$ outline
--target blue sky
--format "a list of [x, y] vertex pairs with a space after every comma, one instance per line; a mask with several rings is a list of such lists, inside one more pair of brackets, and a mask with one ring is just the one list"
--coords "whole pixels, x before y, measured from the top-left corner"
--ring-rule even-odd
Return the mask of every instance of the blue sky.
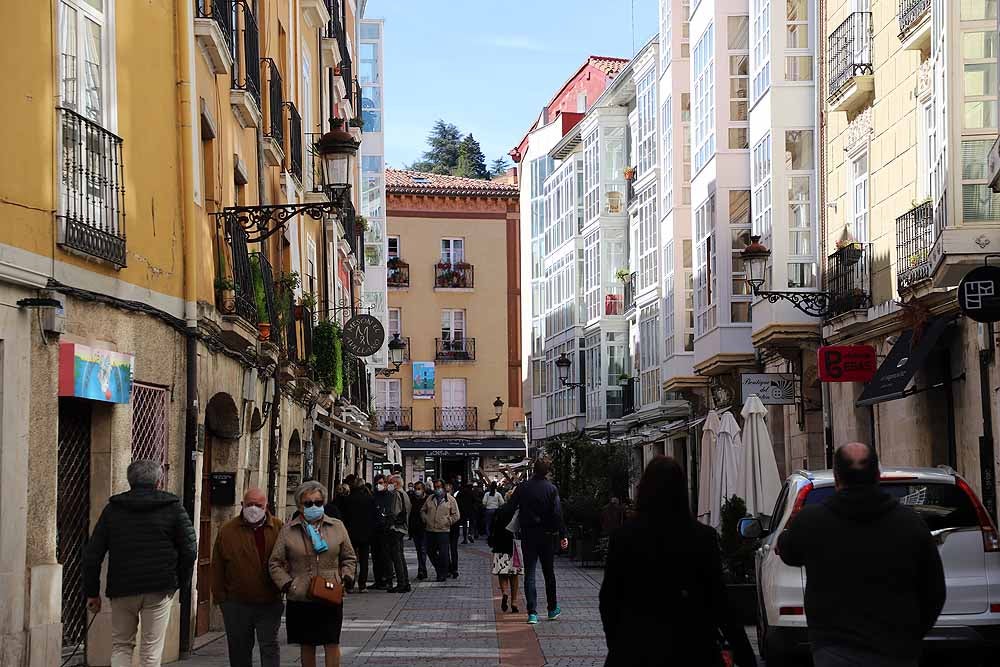
[[365, 16], [385, 19], [385, 144], [387, 165], [398, 168], [419, 159], [425, 149], [425, 137], [436, 119], [442, 118], [477, 137], [489, 163], [513, 147], [533, 121], [543, 105], [590, 54], [630, 58], [657, 30], [657, 0], [635, 0], [635, 36], [632, 29], [632, 0], [369, 0]]

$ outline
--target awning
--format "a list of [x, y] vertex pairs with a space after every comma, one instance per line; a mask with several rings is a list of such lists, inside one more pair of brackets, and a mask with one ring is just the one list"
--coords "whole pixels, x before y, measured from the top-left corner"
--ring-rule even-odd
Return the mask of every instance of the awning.
[[943, 317], [932, 319], [928, 324], [919, 340], [913, 343], [913, 329], [906, 330], [900, 336], [870, 382], [865, 387], [855, 405], [866, 406], [905, 397], [907, 394], [906, 389], [919, 369], [922, 368], [938, 340], [952, 320]]
[[455, 439], [441, 439], [417, 438], [415, 439], [401, 439], [397, 440], [402, 452], [413, 454], [421, 453], [427, 456], [456, 456], [513, 455], [527, 455], [527, 445], [523, 439], [509, 438]]
[[383, 456], [387, 456], [388, 443], [385, 438], [360, 427], [340, 420], [331, 416], [320, 415], [316, 422], [317, 426], [335, 436], [373, 453]]

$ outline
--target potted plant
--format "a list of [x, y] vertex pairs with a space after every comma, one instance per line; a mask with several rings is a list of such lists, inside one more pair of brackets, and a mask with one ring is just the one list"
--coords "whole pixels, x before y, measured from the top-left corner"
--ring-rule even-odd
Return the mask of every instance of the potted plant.
[[851, 237], [846, 237], [836, 241], [837, 254], [843, 263], [848, 266], [856, 264], [862, 258], [863, 250], [863, 246]]
[[469, 263], [464, 261], [460, 261], [454, 264], [454, 268], [457, 270], [462, 271], [472, 268], [472, 265]]
[[736, 495], [724, 500], [721, 510], [721, 539], [724, 581], [726, 585], [730, 608], [738, 618], [741, 618], [744, 625], [755, 625], [757, 618], [757, 599], [755, 578], [754, 555], [758, 545], [755, 541], [744, 540], [738, 533], [738, 522], [747, 515], [745, 502]]
[[308, 292], [304, 292], [301, 296], [298, 303], [295, 308], [295, 316], [296, 320], [303, 320], [306, 315], [305, 310], [307, 309], [311, 311], [317, 306], [317, 300], [315, 294]]
[[354, 118], [349, 121], [349, 126], [358, 128], [363, 130], [364, 126], [364, 121], [363, 117], [359, 116]]
[[624, 170], [624, 177], [626, 181], [631, 181], [635, 179], [636, 173], [636, 167], [626, 167]]
[[366, 217], [361, 215], [356, 215], [355, 220], [357, 227], [360, 231], [365, 232], [369, 231], [370, 225]]
[[387, 267], [394, 269], [400, 268], [403, 264], [402, 260], [397, 256], [392, 256], [387, 261]]
[[218, 293], [219, 298], [220, 310], [226, 314], [232, 314], [235, 310], [235, 285], [232, 279], [226, 276], [220, 276], [215, 279], [215, 288]]
[[437, 262], [436, 268], [443, 271], [445, 270], [449, 270], [451, 267], [451, 263], [442, 261], [438, 263]]
[[251, 274], [254, 291], [254, 300], [257, 310], [258, 321], [257, 325], [258, 331], [258, 340], [267, 342], [270, 338], [270, 322], [263, 281], [263, 274], [259, 262], [255, 256], [251, 258]]
[[615, 275], [616, 279], [624, 283], [629, 281], [631, 276], [631, 272], [626, 268], [621, 268], [617, 270]]

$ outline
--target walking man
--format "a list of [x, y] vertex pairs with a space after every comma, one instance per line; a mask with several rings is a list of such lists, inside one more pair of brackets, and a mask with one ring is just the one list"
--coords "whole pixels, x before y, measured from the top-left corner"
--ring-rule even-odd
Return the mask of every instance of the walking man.
[[408, 528], [411, 505], [409, 497], [404, 490], [402, 479], [399, 475], [392, 475], [389, 480], [389, 485], [393, 497], [388, 532], [390, 558], [396, 579], [396, 586], [388, 591], [394, 593], [406, 593], [411, 591], [408, 572], [403, 548], [405, 539], [408, 533]]
[[563, 551], [568, 547], [568, 543], [558, 490], [547, 477], [552, 463], [545, 457], [535, 460], [532, 479], [518, 486], [510, 501], [514, 508], [518, 509], [525, 569], [525, 594], [528, 610], [528, 624], [538, 624], [537, 603], [537, 593], [535, 583], [536, 566], [540, 563], [545, 583], [548, 619], [553, 621], [560, 616], [561, 610], [558, 604], [554, 567], [555, 543], [558, 538]]
[[426, 531], [429, 548], [433, 565], [435, 569], [437, 582], [445, 582], [450, 571], [449, 562], [451, 528], [459, 522], [459, 512], [457, 502], [451, 495], [446, 493], [440, 480], [434, 480], [434, 495], [426, 500], [421, 511]]
[[411, 499], [411, 508], [409, 518], [409, 534], [413, 541], [418, 561], [418, 567], [417, 580], [423, 580], [427, 578], [427, 564], [426, 531], [421, 514], [422, 507], [427, 499], [423, 482], [418, 482], [414, 485], [414, 489]]
[[215, 542], [212, 559], [212, 596], [221, 607], [224, 620], [229, 651], [229, 662], [232, 667], [251, 667], [255, 637], [259, 643], [260, 663], [262, 667], [278, 667], [280, 661], [278, 635], [283, 609], [280, 592], [270, 578], [268, 562], [282, 524], [280, 520], [268, 514], [266, 493], [258, 488], [251, 488], [245, 492], [240, 515], [223, 524]]
[[937, 546], [925, 522], [913, 511], [879, 488], [879, 464], [876, 452], [866, 444], [850, 443], [838, 449], [833, 460], [837, 493], [822, 503], [804, 507], [778, 539], [779, 556], [787, 565], [806, 568], [805, 609], [815, 667], [846, 667], [853, 664], [871, 667], [917, 667], [924, 637], [933, 626], [944, 605], [946, 592], [943, 568]]
[[111, 667], [131, 667], [140, 617], [143, 631], [139, 643], [139, 666], [148, 667], [160, 666], [173, 593], [190, 582], [197, 555], [196, 538], [191, 521], [177, 496], [157, 489], [162, 477], [161, 463], [149, 460], [138, 460], [128, 466], [127, 477], [131, 490], [111, 497], [100, 517], [84, 553], [83, 564], [84, 583], [89, 612], [96, 614], [101, 611], [100, 582], [101, 565], [107, 553], [109, 561], [105, 594], [111, 601], [112, 641]]
[[375, 511], [373, 498], [361, 479], [352, 474], [345, 478], [345, 482], [352, 488], [344, 503], [344, 520], [352, 545], [355, 550], [358, 561], [357, 592], [365, 593], [368, 579]]
[[460, 525], [462, 521], [461, 510], [461, 488], [456, 484], [446, 484], [444, 486], [446, 494], [454, 500], [458, 509], [458, 521], [451, 526], [449, 537], [450, 558], [448, 562], [449, 566], [448, 571], [450, 577], [455, 579], [458, 579], [458, 541], [460, 533]]
[[375, 478], [375, 491], [373, 495], [375, 512], [372, 539], [372, 554], [375, 584], [373, 588], [386, 590], [392, 587], [393, 573], [391, 557], [389, 550], [390, 540], [390, 527], [389, 523], [392, 510], [393, 495], [389, 489], [384, 475], [378, 474]]

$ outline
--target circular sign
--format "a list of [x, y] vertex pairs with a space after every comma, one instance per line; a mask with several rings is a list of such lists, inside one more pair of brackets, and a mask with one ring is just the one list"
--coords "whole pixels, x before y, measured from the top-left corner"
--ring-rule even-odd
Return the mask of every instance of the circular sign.
[[342, 341], [345, 349], [358, 357], [369, 357], [380, 350], [385, 341], [385, 329], [378, 319], [371, 315], [363, 314], [354, 316], [345, 323], [342, 333]]
[[1000, 267], [994, 266], [981, 266], [969, 272], [961, 281], [958, 290], [958, 303], [962, 312], [973, 320], [984, 323], [1000, 321]]

